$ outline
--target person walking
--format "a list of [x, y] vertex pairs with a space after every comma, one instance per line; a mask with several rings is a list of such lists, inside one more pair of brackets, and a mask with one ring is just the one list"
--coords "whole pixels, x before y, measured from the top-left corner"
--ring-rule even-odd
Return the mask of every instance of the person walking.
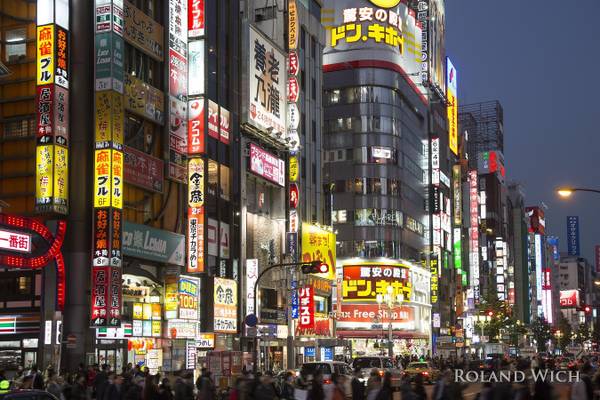
[[414, 389], [415, 399], [418, 400], [426, 400], [428, 399], [424, 384], [424, 380], [422, 375], [421, 374], [417, 374], [414, 381]]
[[580, 380], [573, 383], [571, 393], [571, 400], [593, 400], [593, 388], [592, 381], [590, 376], [592, 371], [591, 365], [587, 362], [581, 367]]
[[211, 377], [211, 373], [205, 368], [202, 368], [201, 373], [196, 382], [196, 387], [198, 391], [198, 400], [215, 400], [215, 388], [214, 383]]
[[256, 388], [254, 392], [254, 399], [259, 400], [278, 400], [277, 394], [273, 385], [273, 378], [268, 374], [264, 374], [266, 375], [261, 376], [259, 385]]
[[145, 379], [144, 387], [143, 392], [143, 400], [159, 400], [159, 392], [157, 384], [155, 375], [148, 374]]
[[86, 380], [85, 376], [79, 375], [81, 376], [77, 376], [76, 380], [73, 385], [71, 391], [70, 400], [88, 400], [89, 398], [87, 392], [87, 388], [85, 384]]
[[346, 381], [346, 377], [343, 375], [333, 374], [332, 379], [334, 386], [333, 395], [332, 400], [346, 400], [345, 385]]
[[170, 383], [169, 379], [165, 377], [165, 378], [162, 379], [161, 384], [159, 388], [159, 396], [160, 400], [174, 400], [174, 396], [173, 393]]
[[367, 381], [366, 392], [366, 400], [375, 400], [381, 387], [381, 377], [379, 374], [378, 370], [374, 368], [371, 370], [370, 375]]
[[[391, 374], [390, 372], [385, 372], [382, 385], [376, 397], [376, 400], [392, 400]], [[404, 396], [403, 395], [403, 400], [406, 400]]]
[[110, 383], [106, 389], [104, 395], [104, 400], [121, 400], [123, 397], [123, 385], [124, 379], [122, 375], [111, 374]]
[[307, 396], [307, 400], [325, 400], [325, 395], [323, 387], [323, 376], [320, 371], [316, 371], [312, 381], [311, 387], [309, 391]]
[[356, 368], [354, 371], [352, 381], [351, 379], [352, 400], [365, 400], [365, 386], [363, 382], [359, 379], [361, 376], [360, 369]]
[[293, 385], [294, 377], [293, 373], [288, 371], [285, 375], [284, 380], [282, 383], [281, 390], [281, 396], [280, 396], [282, 400], [293, 400], [295, 399], [294, 394], [294, 387]]

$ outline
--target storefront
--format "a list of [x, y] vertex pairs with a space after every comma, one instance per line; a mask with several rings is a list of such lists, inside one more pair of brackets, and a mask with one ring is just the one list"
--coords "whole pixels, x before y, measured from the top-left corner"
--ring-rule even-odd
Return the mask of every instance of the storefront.
[[404, 354], [422, 356], [431, 354], [431, 307], [429, 303], [429, 272], [422, 267], [405, 263], [379, 263], [365, 262], [353, 263], [343, 263], [338, 269], [340, 288], [337, 293], [341, 303], [337, 304], [334, 314], [336, 318], [336, 336], [349, 341], [352, 357], [367, 355], [389, 355], [390, 338], [392, 342], [394, 355]]
[[198, 278], [184, 276], [180, 274], [180, 267], [185, 265], [185, 236], [147, 226], [125, 222], [123, 232], [124, 265], [121, 282], [122, 310], [123, 321], [120, 328], [98, 327], [96, 331], [96, 342], [95, 353], [90, 356], [89, 363], [107, 364], [118, 371], [128, 364], [145, 366], [153, 373], [182, 369], [180, 359], [185, 361], [186, 349], [186, 340], [195, 341], [198, 329], [200, 282]]

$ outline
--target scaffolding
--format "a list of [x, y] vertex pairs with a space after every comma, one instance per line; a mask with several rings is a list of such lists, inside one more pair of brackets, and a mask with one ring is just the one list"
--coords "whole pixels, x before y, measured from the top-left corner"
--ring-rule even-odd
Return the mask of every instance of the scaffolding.
[[498, 100], [490, 101], [459, 106], [459, 116], [458, 114], [460, 132], [467, 132], [468, 138], [468, 143], [467, 152], [469, 156], [469, 168], [477, 169], [477, 157], [482, 153], [487, 151], [496, 150], [504, 153], [503, 112], [503, 108]]

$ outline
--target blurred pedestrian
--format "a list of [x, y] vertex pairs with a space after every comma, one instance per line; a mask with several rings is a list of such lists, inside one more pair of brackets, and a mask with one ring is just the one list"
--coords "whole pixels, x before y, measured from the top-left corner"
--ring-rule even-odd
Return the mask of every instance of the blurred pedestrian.
[[352, 400], [365, 400], [365, 387], [364, 383], [360, 380], [361, 376], [360, 369], [356, 368], [354, 371], [353, 377], [351, 383], [352, 396]]
[[[382, 385], [376, 397], [376, 400], [392, 400], [391, 374], [390, 372], [385, 372]], [[403, 395], [403, 400], [407, 400]]]
[[170, 383], [169, 379], [165, 377], [166, 378], [163, 378], [159, 387], [159, 398], [162, 400], [173, 400], [174, 398], [173, 392]]
[[196, 387], [198, 391], [198, 400], [215, 400], [215, 388], [214, 383], [212, 379], [211, 374], [206, 368], [202, 368], [201, 373], [196, 382]]
[[580, 377], [579, 381], [572, 384], [571, 395], [571, 400], [593, 400], [593, 388], [592, 381], [590, 376], [591, 372], [591, 365], [588, 363], [584, 363], [582, 367], [580, 373]]
[[366, 396], [367, 400], [375, 400], [381, 388], [381, 376], [379, 375], [379, 371], [375, 368], [373, 368], [370, 373], [370, 375], [367, 381], [366, 392]]
[[261, 376], [260, 383], [256, 388], [254, 394], [254, 398], [258, 400], [277, 400], [277, 394], [274, 387], [273, 382], [272, 376], [268, 374], [264, 374], [266, 375]]
[[145, 379], [143, 391], [143, 400], [159, 400], [159, 392], [157, 384], [155, 375], [148, 374]]
[[346, 378], [344, 375], [334, 374], [332, 377], [332, 381], [334, 385], [333, 395], [332, 400], [345, 400], [346, 396], [345, 389]]
[[71, 389], [71, 395], [69, 400], [88, 400], [89, 398], [87, 393], [86, 380], [85, 376], [81, 375], [79, 377], [78, 375], [74, 384]]
[[418, 400], [426, 400], [428, 399], [426, 391], [424, 385], [424, 380], [422, 375], [421, 374], [417, 374], [414, 380], [414, 389], [415, 399]]
[[325, 395], [323, 387], [323, 376], [320, 371], [316, 371], [312, 381], [311, 387], [308, 393], [307, 400], [325, 400]]
[[119, 400], [123, 398], [123, 384], [124, 380], [122, 375], [117, 375], [113, 373], [110, 378], [110, 383], [106, 389], [104, 395], [104, 400]]
[[193, 399], [194, 386], [193, 387], [191, 374], [186, 372], [182, 371], [176, 381], [175, 387], [175, 391], [174, 396], [175, 400], [188, 400]]
[[294, 388], [293, 384], [294, 380], [294, 374], [290, 371], [289, 371], [285, 373], [281, 388], [281, 399], [286, 400], [294, 400]]
[[109, 384], [108, 379], [109, 378], [108, 373], [108, 364], [103, 364], [100, 372], [96, 373], [93, 384], [94, 392], [93, 390], [93, 395], [96, 399], [100, 400], [104, 400], [104, 393]]
[[46, 387], [46, 391], [51, 394], [55, 396], [58, 400], [65, 400], [63, 392], [63, 381], [62, 377], [59, 377], [55, 375], [51, 375], [48, 380]]

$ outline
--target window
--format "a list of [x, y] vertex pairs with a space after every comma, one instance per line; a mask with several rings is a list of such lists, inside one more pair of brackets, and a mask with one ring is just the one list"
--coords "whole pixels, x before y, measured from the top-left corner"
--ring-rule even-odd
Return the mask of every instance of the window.
[[305, 178], [306, 176], [305, 169], [306, 171], [306, 159], [307, 158], [303, 157], [301, 159], [301, 169], [300, 167], [301, 173], [301, 178]]
[[300, 37], [300, 48], [304, 50], [305, 48], [306, 35], [306, 31], [305, 31], [304, 27], [301, 28]]
[[311, 85], [311, 96], [314, 101], [316, 98], [316, 82], [315, 78], [312, 78]]
[[27, 274], [26, 276], [8, 276], [0, 278], [0, 290], [3, 295], [3, 300], [8, 301], [25, 299], [33, 294], [33, 282], [31, 274]]
[[229, 167], [221, 164], [220, 167], [220, 197], [225, 200], [230, 200], [230, 171]]
[[10, 121], [4, 122], [3, 137], [6, 138], [18, 138], [34, 136], [36, 128], [35, 119], [32, 117], [23, 117]]
[[208, 184], [207, 193], [213, 196], [216, 196], [218, 186], [219, 172], [219, 166], [217, 162], [212, 160], [208, 160]]
[[27, 35], [26, 28], [18, 28], [5, 31], [5, 62], [15, 62], [26, 58], [27, 53], [26, 49], [26, 45]]
[[259, 22], [276, 18], [276, 6], [267, 6], [269, 7], [259, 8], [255, 9], [255, 18], [256, 22]]
[[312, 141], [315, 142], [317, 141], [316, 126], [316, 122], [317, 121], [313, 120], [311, 122], [312, 137]]
[[317, 178], [317, 173], [316, 164], [314, 163], [312, 163], [312, 183], [315, 184], [316, 184]]
[[314, 59], [315, 59], [316, 55], [316, 49], [317, 45], [315, 37], [311, 36], [311, 58]]

